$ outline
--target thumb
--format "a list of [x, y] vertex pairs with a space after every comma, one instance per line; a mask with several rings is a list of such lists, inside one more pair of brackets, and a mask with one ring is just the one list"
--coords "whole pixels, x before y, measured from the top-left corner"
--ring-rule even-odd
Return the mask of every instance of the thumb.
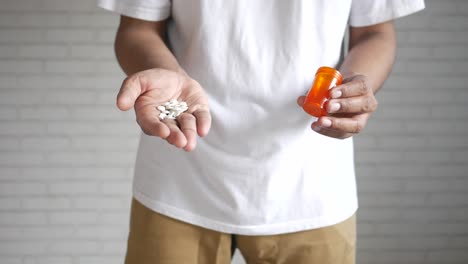
[[299, 96], [297, 99], [297, 104], [301, 107], [303, 106], [306, 96]]
[[139, 79], [136, 75], [132, 75], [132, 76], [127, 77], [122, 84], [122, 85], [118, 94], [117, 97], [116, 103], [118, 108], [123, 111], [126, 111], [130, 109], [134, 106], [135, 102], [142, 92], [142, 88]]

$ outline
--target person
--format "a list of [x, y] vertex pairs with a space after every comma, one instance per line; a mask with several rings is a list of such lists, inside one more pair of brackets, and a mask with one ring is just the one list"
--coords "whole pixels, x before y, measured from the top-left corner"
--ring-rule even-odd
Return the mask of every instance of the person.
[[[238, 0], [234, 1], [208, 0], [98, 0], [101, 7], [119, 13], [121, 17], [115, 41], [116, 58], [127, 75], [117, 96], [117, 107], [125, 111], [133, 108], [142, 133], [136, 161], [126, 263], [230, 263], [233, 249], [237, 248], [248, 263], [355, 263], [357, 197], [354, 169], [352, 136], [361, 133], [377, 106], [376, 93], [390, 73], [395, 55], [396, 44], [393, 20], [423, 9], [424, 0], [340, 0], [296, 1]], [[330, 89], [330, 98], [325, 105], [328, 115], [315, 119], [300, 108], [319, 66], [337, 67], [344, 76], [343, 84]], [[175, 119], [159, 119], [160, 111], [157, 107], [173, 99], [185, 101], [189, 109]], [[349, 47], [341, 62], [342, 44], [347, 29], [349, 29]]]

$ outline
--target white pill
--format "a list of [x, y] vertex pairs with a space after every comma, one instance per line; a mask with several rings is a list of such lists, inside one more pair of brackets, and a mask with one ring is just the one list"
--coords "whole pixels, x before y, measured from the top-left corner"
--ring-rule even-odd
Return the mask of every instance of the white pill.
[[175, 99], [171, 99], [170, 101], [164, 103], [164, 105], [157, 106], [157, 109], [161, 111], [160, 116], [159, 114], [160, 119], [164, 119], [166, 118], [171, 119], [175, 119], [184, 112], [188, 110], [188, 107], [186, 102], [184, 101], [180, 101], [180, 102]]

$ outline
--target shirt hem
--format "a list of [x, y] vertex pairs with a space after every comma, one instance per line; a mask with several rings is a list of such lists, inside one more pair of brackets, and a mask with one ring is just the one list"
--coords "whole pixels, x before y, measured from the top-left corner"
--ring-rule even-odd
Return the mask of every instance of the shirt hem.
[[354, 15], [350, 20], [349, 25], [353, 27], [361, 27], [374, 25], [382, 23], [406, 16], [420, 11], [424, 9], [425, 5], [423, 1], [419, 2], [409, 2], [406, 6], [399, 8], [395, 10], [389, 10], [392, 12], [387, 12], [382, 14], [371, 16], [365, 14], [361, 15]]
[[109, 11], [111, 11], [130, 17], [148, 21], [159, 21], [167, 19], [170, 15], [170, 6], [161, 8], [143, 8], [129, 4], [117, 3], [113, 1], [108, 1], [102, 0], [98, 2], [98, 6]]
[[242, 226], [225, 223], [198, 215], [193, 213], [152, 199], [135, 188], [133, 188], [133, 195], [136, 200], [151, 210], [169, 217], [201, 227], [223, 233], [243, 235], [273, 235], [290, 233], [320, 228], [337, 224], [347, 219], [357, 212], [358, 207], [357, 204], [348, 208], [339, 214], [336, 214], [332, 217], [325, 217], [321, 216], [316, 218], [263, 225], [242, 225]]

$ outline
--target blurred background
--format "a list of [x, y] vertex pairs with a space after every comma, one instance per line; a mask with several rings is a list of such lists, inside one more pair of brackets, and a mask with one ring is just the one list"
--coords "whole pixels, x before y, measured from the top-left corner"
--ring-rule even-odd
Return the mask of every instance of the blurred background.
[[[133, 112], [119, 112], [114, 105], [116, 95], [124, 76], [115, 60], [112, 47], [119, 16], [96, 8], [94, 0], [0, 0], [0, 264], [109, 264], [122, 263], [125, 252], [131, 191], [132, 170], [140, 129], [136, 124]], [[358, 184], [361, 206], [358, 216], [358, 264], [468, 263], [468, 0], [429, 0], [425, 11], [398, 21], [398, 58], [392, 75], [378, 95], [380, 105], [363, 134], [355, 137]], [[244, 263], [237, 254], [233, 263]]]

